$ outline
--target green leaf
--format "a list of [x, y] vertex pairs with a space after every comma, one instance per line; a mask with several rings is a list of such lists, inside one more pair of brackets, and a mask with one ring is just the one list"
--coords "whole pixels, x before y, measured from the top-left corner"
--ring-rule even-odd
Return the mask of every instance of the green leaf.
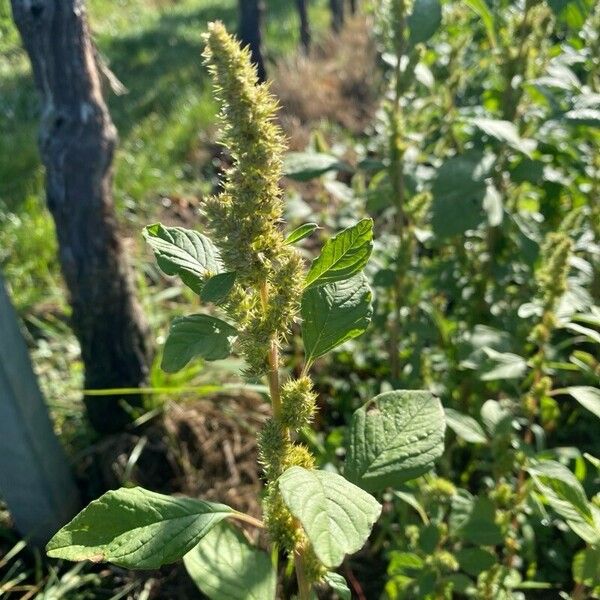
[[346, 228], [330, 239], [326, 241], [319, 256], [313, 261], [306, 277], [305, 284], [307, 288], [348, 279], [363, 269], [371, 255], [373, 234], [373, 220], [366, 217], [353, 226]]
[[440, 532], [436, 524], [429, 524], [420, 529], [419, 542], [419, 548], [426, 554], [432, 554], [440, 541]]
[[445, 408], [445, 417], [447, 426], [455, 432], [457, 436], [471, 443], [486, 443], [487, 439], [483, 430], [477, 421], [473, 418], [450, 408]]
[[536, 142], [533, 140], [521, 138], [515, 124], [509, 121], [485, 118], [473, 118], [472, 123], [484, 133], [522, 153], [530, 157], [531, 153], [536, 148]]
[[594, 520], [590, 506], [582, 486], [570, 470], [560, 463], [553, 461], [544, 461], [528, 468], [536, 486], [543, 495], [547, 501], [558, 514], [568, 521], [575, 521], [582, 520], [592, 524]]
[[491, 436], [504, 432], [510, 429], [513, 417], [510, 412], [501, 405], [498, 401], [490, 399], [485, 402], [484, 403], [481, 409], [481, 417], [486, 429]]
[[476, 585], [468, 577], [460, 573], [445, 576], [441, 581], [443, 585], [450, 584], [453, 598], [457, 593], [470, 598], [475, 596], [477, 593]]
[[461, 569], [476, 578], [480, 573], [489, 569], [497, 562], [495, 555], [481, 548], [465, 548], [458, 551], [456, 557], [460, 565]]
[[439, 0], [416, 0], [413, 5], [413, 9], [411, 14], [407, 20], [410, 32], [409, 41], [409, 45], [413, 48], [416, 44], [426, 42], [431, 38], [440, 26], [442, 18], [441, 5]]
[[485, 0], [465, 0], [465, 3], [480, 17], [484, 24], [491, 47], [496, 47], [496, 39], [494, 18], [487, 5]]
[[143, 233], [144, 237], [153, 250], [158, 264], [162, 271], [168, 275], [179, 275], [184, 283], [195, 292], [200, 294], [205, 278], [223, 271], [218, 251], [209, 238], [196, 231], [186, 229], [179, 227], [166, 227], [158, 222], [145, 228]]
[[417, 499], [414, 494], [403, 490], [394, 490], [393, 494], [398, 498], [413, 508], [419, 515], [424, 524], [429, 524], [429, 519], [425, 510], [421, 504]]
[[600, 545], [600, 508], [590, 503], [590, 509], [592, 513], [593, 521], [589, 522], [581, 520], [567, 520], [566, 522], [573, 532], [588, 544], [595, 546]]
[[563, 327], [573, 332], [581, 334], [587, 337], [591, 340], [600, 345], [600, 333], [594, 329], [580, 325], [576, 323], [566, 323]]
[[483, 163], [483, 156], [479, 153], [474, 151], [447, 159], [437, 171], [432, 187], [433, 199], [431, 208], [432, 212], [432, 225], [435, 236], [441, 239], [461, 234], [470, 229], [476, 228], [486, 217], [483, 204], [488, 186], [485, 181], [486, 173]]
[[371, 300], [372, 294], [364, 275], [360, 274], [351, 279], [305, 290], [301, 300], [302, 334], [307, 362], [311, 362], [343, 343], [359, 336], [365, 331], [370, 322], [372, 314]]
[[351, 592], [344, 577], [338, 573], [329, 571], [324, 575], [324, 580], [332, 589], [336, 593], [340, 600], [352, 600], [351, 596]]
[[236, 276], [236, 272], [223, 272], [209, 278], [203, 286], [200, 293], [201, 300], [204, 302], [211, 302], [216, 304], [222, 302], [227, 296], [235, 283]]
[[402, 572], [407, 569], [410, 570], [420, 570], [426, 565], [423, 559], [415, 553], [407, 552], [392, 551], [390, 554], [390, 560], [388, 568], [388, 574], [393, 574], [398, 572]]
[[126, 568], [139, 569], [155, 569], [180, 559], [200, 541], [215, 525], [236, 512], [226, 505], [188, 498], [178, 498], [155, 493], [139, 487], [109, 491], [91, 503], [51, 539], [46, 548], [49, 557], [71, 560], [90, 560], [94, 562], [109, 562]]
[[524, 358], [515, 354], [507, 352], [500, 352], [488, 347], [484, 347], [483, 351], [492, 362], [492, 366], [486, 369], [481, 376], [481, 381], [490, 381], [504, 379], [510, 379], [521, 378], [524, 374], [527, 368], [527, 363]]
[[161, 367], [167, 372], [175, 372], [181, 369], [193, 358], [197, 356], [209, 361], [220, 360], [228, 357], [231, 352], [231, 346], [237, 334], [236, 328], [217, 318], [202, 314], [195, 314], [174, 319], [171, 325], [169, 335], [165, 344]]
[[222, 522], [204, 536], [196, 547], [184, 556], [184, 562], [187, 572], [200, 590], [211, 600], [275, 600], [277, 579], [275, 570], [268, 554], [250, 544], [242, 532], [228, 523]]
[[495, 521], [495, 509], [493, 504], [488, 498], [482, 497], [476, 497], [472, 503], [463, 505], [464, 513], [461, 517], [462, 522], [457, 532], [458, 535], [463, 539], [478, 545], [494, 545], [502, 543], [503, 539], [502, 531]]
[[595, 587], [600, 585], [600, 547], [596, 548], [587, 548], [577, 553], [573, 560], [572, 567], [573, 579], [576, 583], [583, 584], [589, 587]]
[[380, 394], [360, 408], [354, 413], [350, 429], [350, 437], [345, 472], [347, 478], [368, 491], [377, 491], [392, 486], [396, 486], [405, 481], [420, 475], [430, 469], [434, 460], [443, 454], [445, 425], [444, 412], [440, 401], [427, 391], [405, 390], [397, 390]]
[[584, 24], [594, 4], [593, 0], [549, 0], [548, 3], [558, 19], [566, 23], [571, 28], [578, 31]]
[[349, 482], [338, 474], [326, 471], [310, 470], [295, 466], [282, 473], [278, 483], [283, 499], [293, 516], [299, 520], [319, 560], [328, 568], [334, 568], [340, 565], [347, 554], [351, 554], [362, 548], [381, 512], [381, 505], [369, 494]]
[[296, 243], [307, 237], [312, 234], [312, 232], [318, 228], [318, 223], [309, 222], [299, 226], [290, 233], [286, 238], [284, 243], [287, 245], [291, 245]]
[[587, 126], [596, 128], [600, 127], [600, 110], [589, 108], [578, 108], [566, 112], [562, 117], [570, 124]]
[[334, 156], [324, 153], [306, 152], [289, 152], [284, 159], [283, 172], [286, 177], [299, 181], [306, 181], [320, 176], [331, 170], [346, 171], [350, 171], [349, 166], [339, 160]]
[[584, 407], [595, 415], [600, 418], [600, 389], [589, 386], [571, 386], [557, 391], [568, 393]]

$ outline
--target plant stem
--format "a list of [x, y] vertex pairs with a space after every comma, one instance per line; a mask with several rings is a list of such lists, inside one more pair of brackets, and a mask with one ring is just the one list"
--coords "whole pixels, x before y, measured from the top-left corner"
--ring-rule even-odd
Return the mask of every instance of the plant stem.
[[264, 523], [260, 520], [253, 517], [245, 513], [238, 512], [234, 512], [230, 518], [236, 519], [247, 523], [261, 529], [265, 527]]
[[404, 132], [400, 130], [404, 127], [402, 105], [402, 98], [405, 91], [402, 70], [402, 59], [406, 51], [405, 33], [406, 25], [405, 2], [401, 0], [396, 6], [397, 12], [394, 16], [397, 20], [394, 33], [395, 38], [394, 42], [396, 55], [396, 63], [394, 73], [394, 98], [390, 116], [390, 125], [391, 129], [389, 142], [390, 162], [389, 171], [395, 207], [395, 232], [399, 240], [399, 248], [396, 260], [396, 276], [392, 293], [392, 320], [390, 324], [390, 366], [392, 381], [397, 382], [400, 376], [399, 347], [401, 320], [402, 285], [405, 267], [401, 260], [405, 221], [404, 206], [405, 198], [404, 165]]
[[[268, 353], [268, 362], [269, 366], [268, 377], [268, 382], [273, 411], [274, 416], [277, 417], [281, 411], [281, 402], [279, 376], [279, 356], [276, 335], [273, 335], [270, 341], [270, 345]], [[260, 290], [261, 303], [264, 311], [266, 311], [268, 304], [268, 285], [266, 280], [261, 283]]]
[[298, 585], [298, 596], [299, 600], [310, 600], [311, 590], [311, 586], [306, 577], [304, 566], [304, 560], [302, 555], [300, 552], [296, 551], [294, 555], [295, 568]]

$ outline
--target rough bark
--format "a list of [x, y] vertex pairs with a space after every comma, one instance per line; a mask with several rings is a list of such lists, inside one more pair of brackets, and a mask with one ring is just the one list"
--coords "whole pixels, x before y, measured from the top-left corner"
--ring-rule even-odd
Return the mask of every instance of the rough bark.
[[311, 34], [308, 13], [308, 0], [296, 0], [296, 2], [300, 23], [300, 38], [302, 47], [305, 54], [309, 53], [311, 42]]
[[53, 431], [47, 409], [37, 383], [17, 317], [0, 276], [0, 492], [6, 503], [20, 533], [35, 545], [42, 547], [58, 529], [71, 519], [80, 507], [79, 494], [69, 468], [67, 459]]
[[331, 25], [333, 32], [339, 33], [343, 27], [345, 18], [344, 3], [345, 0], [329, 0], [330, 9], [331, 13]]
[[[99, 73], [88, 28], [83, 0], [11, 0], [14, 19], [31, 62], [35, 81], [41, 97], [41, 120], [39, 143], [42, 160], [46, 168], [47, 205], [54, 219], [59, 245], [59, 257], [72, 308], [72, 327], [80, 343], [85, 370], [85, 387], [91, 389], [138, 387], [146, 382], [151, 355], [147, 326], [136, 300], [130, 272], [118, 231], [112, 196], [112, 163], [117, 135], [102, 94]], [[117, 431], [131, 419], [118, 396], [88, 396], [85, 401], [92, 426], [102, 432]], [[140, 406], [143, 399], [138, 395], [124, 398], [130, 404]]]
[[264, 15], [264, 4], [262, 0], [239, 0], [239, 29], [238, 34], [242, 45], [249, 46], [252, 58], [252, 62], [256, 65], [259, 79], [262, 82], [266, 81], [267, 75], [264, 58], [262, 36], [262, 26]]

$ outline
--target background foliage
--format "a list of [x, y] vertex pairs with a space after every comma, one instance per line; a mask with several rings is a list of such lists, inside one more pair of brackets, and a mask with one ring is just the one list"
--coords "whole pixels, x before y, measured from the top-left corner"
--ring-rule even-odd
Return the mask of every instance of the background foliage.
[[[408, 483], [382, 472], [375, 478], [384, 513], [366, 549], [340, 567], [357, 598], [597, 598], [600, 530], [599, 502], [600, 318], [600, 95], [599, 52], [600, 9], [591, 2], [442, 2], [417, 0], [412, 4], [394, 1], [362, 5], [363, 16], [335, 39], [325, 39], [308, 62], [293, 56], [299, 39], [292, 2], [268, 2], [266, 44], [282, 109], [281, 120], [293, 147], [285, 166], [286, 214], [292, 226], [314, 221], [339, 230], [366, 216], [374, 218], [376, 243], [365, 274], [374, 290], [373, 324], [368, 333], [314, 364], [321, 416], [302, 436], [324, 468], [336, 471], [344, 458], [357, 462], [356, 482], [363, 476], [349, 441], [362, 422], [353, 412], [366, 401], [394, 389], [428, 389], [440, 398], [447, 424], [445, 451], [433, 470]], [[173, 437], [167, 440], [134, 430], [114, 441], [111, 453], [90, 433], [82, 419], [78, 351], [67, 325], [68, 309], [61, 285], [52, 226], [43, 208], [43, 178], [35, 146], [37, 106], [27, 64], [5, 3], [0, 6], [0, 76], [2, 80], [0, 156], [0, 264], [28, 331], [35, 364], [61, 435], [88, 496], [98, 496], [101, 478], [113, 485], [141, 483], [163, 492], [182, 491], [207, 497], [196, 480], [206, 475], [218, 481], [223, 462], [211, 472], [210, 444], [224, 444], [219, 423], [238, 441], [228, 452], [240, 465], [224, 487], [210, 482], [209, 500], [226, 501], [240, 509], [255, 492], [259, 477], [249, 469], [257, 454], [246, 434], [264, 423], [261, 405], [235, 375], [236, 358], [219, 368], [196, 361], [175, 375], [152, 371], [155, 406], [141, 421], [164, 415]], [[194, 0], [108, 3], [94, 0], [88, 10], [99, 51], [129, 92], [108, 99], [121, 139], [116, 165], [115, 192], [122, 223], [131, 248], [146, 311], [160, 343], [170, 318], [196, 299], [186, 287], [161, 275], [141, 248], [140, 225], [155, 220], [194, 227], [201, 198], [212, 192], [228, 159], [214, 143], [215, 104], [200, 63], [201, 35], [208, 20], [218, 18], [235, 30], [236, 3]], [[148, 597], [152, 594], [198, 593], [179, 581], [177, 569], [141, 577], [82, 565], [35, 567], [36, 561], [10, 528], [7, 515], [0, 561], [0, 591], [52, 598]], [[313, 2], [310, 19], [323, 38], [328, 16], [324, 2]], [[316, 255], [321, 229], [300, 243], [307, 258]], [[289, 343], [292, 362], [302, 344], [299, 326]], [[223, 488], [253, 489], [232, 502]], [[232, 545], [241, 543], [228, 528], [215, 532]], [[202, 563], [190, 556], [187, 567], [202, 576]]]

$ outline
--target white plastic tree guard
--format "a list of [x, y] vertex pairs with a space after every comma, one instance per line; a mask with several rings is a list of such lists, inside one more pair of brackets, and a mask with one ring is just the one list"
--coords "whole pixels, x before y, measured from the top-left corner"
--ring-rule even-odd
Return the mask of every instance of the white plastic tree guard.
[[33, 545], [43, 546], [52, 535], [74, 515], [80, 506], [78, 493], [71, 474], [66, 456], [53, 430], [46, 406], [38, 385], [17, 317], [0, 275], [0, 496], [7, 503], [9, 511], [19, 532]]

